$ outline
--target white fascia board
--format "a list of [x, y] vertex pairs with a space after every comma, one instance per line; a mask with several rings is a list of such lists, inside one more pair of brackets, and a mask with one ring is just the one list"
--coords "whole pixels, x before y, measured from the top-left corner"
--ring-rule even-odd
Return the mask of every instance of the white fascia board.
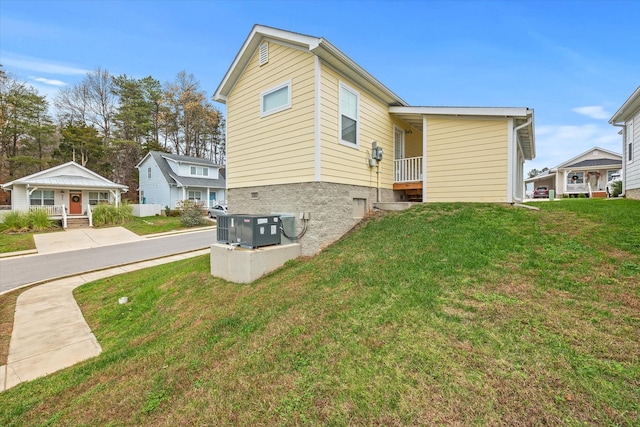
[[406, 114], [436, 115], [461, 116], [480, 116], [503, 117], [513, 117], [524, 118], [532, 115], [534, 110], [524, 107], [455, 107], [403, 106], [390, 106], [389, 113]]
[[151, 151], [149, 151], [143, 158], [135, 167], [138, 169], [139, 169], [141, 165], [145, 162], [148, 157], [150, 157], [151, 153]]
[[622, 159], [622, 155], [605, 149], [603, 149], [597, 146], [585, 151], [582, 153], [554, 167], [553, 170], [564, 168], [565, 166], [574, 162], [581, 157], [584, 156], [593, 151], [596, 150], [602, 151], [615, 156], [620, 157], [620, 159]]
[[296, 45], [308, 51], [317, 46], [320, 39], [310, 36], [260, 25], [254, 25], [253, 29], [243, 44], [215, 92], [213, 98], [216, 102], [226, 103], [228, 95], [250, 60], [255, 50], [264, 39], [269, 39], [279, 42]]
[[622, 123], [626, 122], [634, 113], [640, 109], [640, 85], [633, 93], [618, 110], [612, 117], [609, 121], [609, 124]]
[[345, 73], [345, 69], [351, 70], [361, 81], [356, 80], [356, 82], [366, 87], [374, 92], [378, 91], [384, 101], [388, 103], [396, 103], [408, 107], [408, 103], [402, 99], [349, 57], [327, 40], [321, 37], [316, 48], [310, 49], [311, 51], [324, 60], [335, 67], [339, 64], [343, 67], [336, 67], [344, 74], [348, 76], [350, 73]]
[[329, 64], [336, 66], [343, 72], [350, 69], [361, 81], [356, 81], [374, 92], [378, 92], [380, 97], [389, 103], [408, 104], [327, 40], [325, 39], [279, 29], [260, 25], [255, 25], [228, 70], [213, 96], [215, 101], [225, 104], [229, 93], [249, 62], [253, 53], [262, 42], [266, 40], [307, 51], [318, 56]]

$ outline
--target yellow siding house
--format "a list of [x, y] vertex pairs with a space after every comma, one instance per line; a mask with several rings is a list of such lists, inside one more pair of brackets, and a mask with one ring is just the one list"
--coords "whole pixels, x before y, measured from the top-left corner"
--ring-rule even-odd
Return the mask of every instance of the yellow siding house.
[[461, 107], [433, 107], [411, 106], [325, 39], [264, 26], [256, 25], [248, 36], [216, 91], [214, 99], [227, 105], [227, 178], [229, 211], [233, 213], [286, 213], [294, 215], [307, 232], [299, 241], [305, 254], [313, 254], [340, 237], [375, 207], [394, 208], [407, 206], [409, 202], [430, 202], [453, 201], [515, 203], [524, 199], [523, 166], [535, 155], [533, 110], [525, 108]]

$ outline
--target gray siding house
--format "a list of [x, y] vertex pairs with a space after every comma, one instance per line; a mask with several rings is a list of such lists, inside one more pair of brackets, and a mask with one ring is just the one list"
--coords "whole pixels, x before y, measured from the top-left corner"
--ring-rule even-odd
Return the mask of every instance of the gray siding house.
[[194, 157], [177, 155], [155, 151], [150, 151], [136, 166], [139, 172], [139, 199], [142, 204], [158, 204], [173, 209], [178, 207], [180, 202], [184, 200], [191, 200], [202, 204], [206, 207], [211, 207], [217, 204], [225, 203], [226, 197], [226, 184], [223, 167], [205, 159]]
[[640, 88], [639, 86], [609, 121], [610, 124], [621, 128], [623, 154], [622, 177], [623, 194], [629, 198], [640, 199]]

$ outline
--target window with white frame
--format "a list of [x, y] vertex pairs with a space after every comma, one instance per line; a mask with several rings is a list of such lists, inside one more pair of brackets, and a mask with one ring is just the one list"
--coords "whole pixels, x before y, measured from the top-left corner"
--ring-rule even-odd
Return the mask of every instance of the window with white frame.
[[205, 167], [201, 167], [191, 166], [190, 169], [190, 175], [195, 176], [208, 176], [209, 174], [209, 168]]
[[568, 183], [569, 184], [583, 184], [584, 182], [584, 172], [572, 172], [567, 175]]
[[101, 203], [108, 203], [109, 201], [109, 196], [108, 192], [89, 192], [89, 204], [92, 205], [97, 205]]
[[260, 110], [261, 116], [265, 116], [279, 112], [291, 108], [291, 80], [290, 80], [275, 87], [269, 89], [261, 93], [260, 105], [261, 111]]
[[54, 190], [36, 190], [31, 193], [30, 198], [30, 206], [53, 206], [55, 202], [54, 199]]
[[356, 146], [358, 145], [358, 126], [359, 104], [359, 93], [340, 82], [340, 92], [339, 96], [340, 110], [340, 134], [341, 142]]
[[619, 173], [619, 170], [607, 170], [607, 182], [610, 181], [611, 181], [613, 173], [614, 174]]
[[189, 191], [188, 192], [188, 199], [194, 201], [199, 201], [202, 199], [201, 196], [201, 191], [195, 191], [191, 190]]
[[147, 171], [147, 175], [148, 179], [151, 179], [152, 175], [152, 171], [151, 167], [148, 167]]

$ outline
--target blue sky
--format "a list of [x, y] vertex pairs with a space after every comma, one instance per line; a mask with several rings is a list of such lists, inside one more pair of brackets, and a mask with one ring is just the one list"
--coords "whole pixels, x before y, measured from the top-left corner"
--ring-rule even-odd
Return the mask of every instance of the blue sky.
[[535, 110], [537, 159], [526, 163], [525, 169], [552, 167], [595, 146], [620, 153], [622, 140], [608, 120], [640, 84], [640, 1], [611, 0], [553, 1], [291, 1], [186, 1], [152, 0], [108, 1], [62, 1], [0, 0], [0, 62], [9, 73], [30, 83], [51, 101], [60, 88], [80, 81], [88, 71], [100, 67], [115, 75], [124, 74], [139, 78], [150, 75], [164, 83], [173, 80], [182, 69], [198, 78], [202, 88], [211, 96], [255, 23], [326, 38], [411, 105], [529, 107]]

